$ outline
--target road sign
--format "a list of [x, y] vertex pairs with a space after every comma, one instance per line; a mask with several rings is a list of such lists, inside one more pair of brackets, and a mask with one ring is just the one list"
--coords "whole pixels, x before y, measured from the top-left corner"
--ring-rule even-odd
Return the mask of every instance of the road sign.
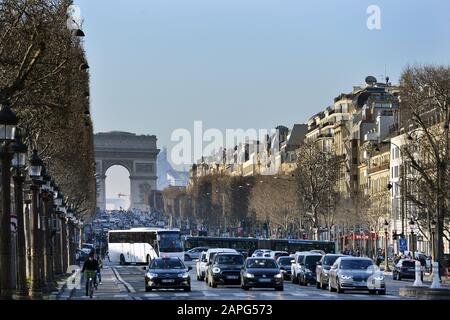
[[404, 239], [400, 238], [399, 241], [399, 250], [402, 251], [407, 251], [407, 243], [406, 239]]

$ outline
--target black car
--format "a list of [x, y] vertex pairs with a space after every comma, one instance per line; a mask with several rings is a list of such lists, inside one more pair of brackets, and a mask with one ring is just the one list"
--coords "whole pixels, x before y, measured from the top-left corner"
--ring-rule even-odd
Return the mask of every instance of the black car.
[[243, 267], [241, 271], [241, 289], [248, 290], [253, 287], [258, 288], [274, 288], [278, 291], [283, 291], [283, 276], [277, 263], [273, 258], [257, 257], [252, 258], [247, 258]]
[[315, 253], [310, 253], [312, 254], [307, 254], [305, 255], [300, 263], [300, 266], [299, 271], [297, 275], [299, 284], [305, 286], [309, 284], [315, 284], [316, 282], [316, 268], [317, 262], [321, 260], [323, 255]]
[[280, 271], [281, 271], [285, 280], [289, 280], [291, 279], [292, 273], [291, 266], [293, 262], [295, 262], [294, 258], [289, 256], [281, 256], [277, 259], [277, 263], [278, 263], [280, 267]]
[[207, 282], [210, 287], [216, 288], [218, 284], [223, 285], [231, 284], [239, 285], [241, 281], [240, 280], [240, 272], [242, 267], [244, 263], [244, 259], [241, 254], [225, 253], [217, 253], [214, 258], [212, 262], [207, 268], [206, 272]]
[[182, 260], [177, 257], [168, 257], [166, 258], [156, 258], [150, 263], [145, 276], [145, 288], [146, 292], [152, 291], [154, 289], [184, 289], [184, 291], [191, 291], [189, 271], [192, 270], [192, 267], [186, 267]]
[[326, 289], [328, 288], [329, 276], [329, 271], [334, 263], [339, 257], [343, 257], [345, 255], [339, 254], [325, 254], [319, 262], [317, 262], [316, 271], [316, 286], [317, 288]]
[[[394, 265], [393, 272], [393, 280], [401, 280], [402, 278], [407, 279], [415, 279], [415, 261], [417, 260], [407, 259], [401, 259]], [[423, 270], [424, 266], [421, 265], [421, 278], [423, 282]]]

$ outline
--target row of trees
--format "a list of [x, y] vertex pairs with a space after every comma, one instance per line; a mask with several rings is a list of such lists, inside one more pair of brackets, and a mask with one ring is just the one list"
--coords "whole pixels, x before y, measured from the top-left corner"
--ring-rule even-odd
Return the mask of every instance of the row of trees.
[[26, 144], [32, 149], [39, 150], [40, 157], [48, 164], [48, 171], [64, 191], [76, 211], [84, 215], [95, 211], [95, 177], [93, 139], [93, 130], [89, 108], [89, 74], [84, 50], [80, 38], [76, 37], [67, 27], [68, 9], [72, 4], [72, 0], [1, 0], [0, 5], [0, 103], [10, 103], [20, 119], [19, 124]]

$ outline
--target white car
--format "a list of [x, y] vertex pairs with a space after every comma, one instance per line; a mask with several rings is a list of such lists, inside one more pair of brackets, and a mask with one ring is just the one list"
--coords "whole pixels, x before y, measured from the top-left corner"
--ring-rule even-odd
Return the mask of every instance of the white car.
[[235, 249], [223, 248], [216, 248], [212, 249], [208, 249], [206, 252], [205, 259], [205, 265], [202, 274], [201, 266], [199, 270], [200, 271], [201, 279], [198, 280], [203, 280], [207, 281], [205, 277], [207, 267], [211, 264], [212, 260], [217, 253], [232, 253], [239, 254]]
[[294, 255], [294, 263], [292, 263], [291, 268], [291, 275], [292, 283], [297, 284], [299, 283], [298, 278], [298, 276], [300, 272], [300, 264], [304, 256], [308, 254], [312, 254], [310, 253], [312, 252], [306, 251], [302, 252], [296, 252]]
[[252, 255], [252, 257], [271, 257], [272, 250], [266, 249], [258, 249], [257, 251], [256, 249]]
[[204, 280], [206, 272], [206, 251], [203, 251], [200, 255], [198, 260], [196, 263], [196, 268], [197, 280], [202, 281]]

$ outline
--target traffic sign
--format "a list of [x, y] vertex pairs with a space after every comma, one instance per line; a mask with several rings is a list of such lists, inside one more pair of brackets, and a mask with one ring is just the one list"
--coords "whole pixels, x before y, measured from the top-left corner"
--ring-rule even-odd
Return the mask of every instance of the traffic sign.
[[402, 238], [400, 238], [399, 241], [399, 247], [400, 251], [407, 251], [407, 243], [406, 239]]

